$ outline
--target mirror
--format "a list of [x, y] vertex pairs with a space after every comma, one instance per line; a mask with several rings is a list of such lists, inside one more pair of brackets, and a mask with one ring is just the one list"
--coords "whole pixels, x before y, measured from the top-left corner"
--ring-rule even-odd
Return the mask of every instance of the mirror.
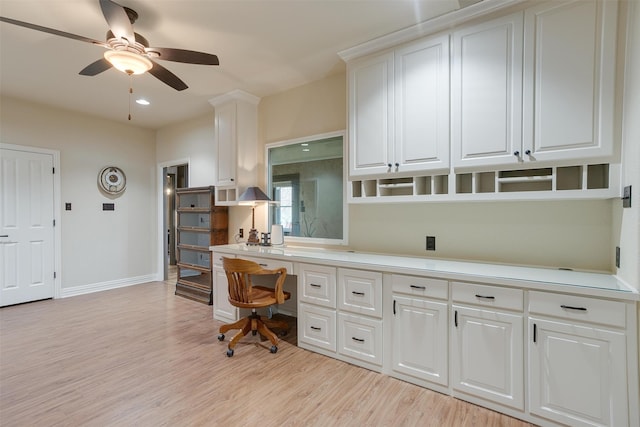
[[328, 244], [346, 244], [345, 233], [346, 215], [344, 191], [344, 132], [335, 132], [266, 145], [268, 163], [267, 174], [267, 186], [270, 198], [274, 201], [269, 210], [269, 229], [272, 224], [282, 224], [285, 242], [295, 241]]

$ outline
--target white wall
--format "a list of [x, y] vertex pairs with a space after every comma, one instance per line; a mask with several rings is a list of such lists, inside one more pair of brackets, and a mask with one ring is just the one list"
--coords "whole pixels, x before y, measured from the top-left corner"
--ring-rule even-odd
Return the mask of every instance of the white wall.
[[215, 152], [213, 144], [214, 132], [214, 111], [212, 107], [210, 114], [158, 130], [156, 140], [156, 164], [164, 164], [178, 160], [189, 159], [189, 187], [196, 187], [213, 185], [215, 180], [216, 172]]
[[[0, 141], [4, 143], [60, 150], [61, 201], [63, 209], [59, 215], [62, 241], [62, 263], [61, 280], [63, 296], [148, 280], [155, 274], [156, 228], [155, 201], [152, 196], [155, 191], [154, 161], [155, 157], [155, 132], [14, 99], [3, 96], [0, 100]], [[119, 197], [113, 199], [99, 191], [97, 181], [98, 171], [109, 164], [122, 168], [127, 177], [127, 190]], [[115, 203], [115, 212], [102, 212], [102, 203]], [[72, 211], [64, 211], [64, 202], [72, 203]]]
[[614, 244], [621, 247], [621, 258], [620, 267], [617, 271], [618, 276], [629, 284], [640, 290], [640, 119], [640, 4], [636, 1], [631, 1], [628, 13], [629, 31], [627, 40], [626, 65], [626, 77], [623, 91], [624, 97], [622, 142], [623, 146], [622, 153], [623, 159], [622, 186], [632, 185], [632, 207], [622, 209], [620, 200], [615, 202], [613, 212], [614, 220], [613, 224]]

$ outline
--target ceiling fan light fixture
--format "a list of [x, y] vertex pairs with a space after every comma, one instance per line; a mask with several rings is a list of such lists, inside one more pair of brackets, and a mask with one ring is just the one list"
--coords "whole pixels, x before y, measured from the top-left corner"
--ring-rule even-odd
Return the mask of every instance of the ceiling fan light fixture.
[[153, 63], [148, 58], [132, 52], [124, 50], [109, 50], [104, 53], [105, 59], [111, 63], [113, 67], [127, 74], [142, 74], [153, 68]]

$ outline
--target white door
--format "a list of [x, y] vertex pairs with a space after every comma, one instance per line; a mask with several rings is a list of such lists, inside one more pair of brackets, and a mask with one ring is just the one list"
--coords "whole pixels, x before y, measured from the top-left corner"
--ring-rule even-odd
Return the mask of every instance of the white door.
[[348, 65], [349, 131], [349, 172], [351, 176], [374, 174], [382, 174], [391, 171], [394, 126], [393, 97], [393, 53], [391, 52], [356, 61]]
[[524, 123], [524, 151], [530, 150], [532, 157], [525, 160], [553, 160], [611, 156], [614, 144], [614, 102], [616, 59], [616, 24], [618, 1], [577, 1], [573, 2], [548, 2], [529, 9], [525, 12]]
[[394, 163], [399, 163], [398, 172], [449, 169], [449, 36], [446, 34], [417, 42], [396, 51], [394, 71], [396, 79], [395, 100], [396, 126]]
[[638, 425], [628, 418], [627, 391], [627, 378], [625, 354], [626, 339], [624, 333], [536, 318], [529, 318], [529, 331], [533, 335], [529, 342], [529, 407], [531, 413], [564, 424], [578, 426], [621, 426]]
[[472, 26], [462, 28], [453, 34], [452, 80], [451, 84], [452, 98], [451, 134], [453, 162], [455, 167], [469, 167], [508, 164], [518, 165], [522, 143], [522, 64], [523, 18], [522, 11], [517, 13]]
[[523, 319], [521, 314], [510, 314], [453, 305], [454, 320], [451, 332], [452, 348], [452, 383], [454, 390], [493, 401], [520, 410], [524, 409], [524, 390]]
[[48, 154], [2, 148], [0, 155], [0, 306], [4, 306], [54, 297], [54, 201], [53, 156]]
[[429, 301], [422, 299], [394, 296], [393, 339], [393, 369], [398, 372], [436, 383], [444, 386], [448, 385], [447, 340], [447, 304]]

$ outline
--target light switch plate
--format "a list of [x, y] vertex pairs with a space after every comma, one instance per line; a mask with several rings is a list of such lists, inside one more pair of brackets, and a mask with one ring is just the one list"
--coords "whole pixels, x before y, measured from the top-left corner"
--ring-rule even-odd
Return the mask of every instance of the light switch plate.
[[622, 199], [623, 201], [623, 208], [626, 208], [631, 207], [631, 192], [632, 186], [630, 185], [625, 187], [624, 186]]

